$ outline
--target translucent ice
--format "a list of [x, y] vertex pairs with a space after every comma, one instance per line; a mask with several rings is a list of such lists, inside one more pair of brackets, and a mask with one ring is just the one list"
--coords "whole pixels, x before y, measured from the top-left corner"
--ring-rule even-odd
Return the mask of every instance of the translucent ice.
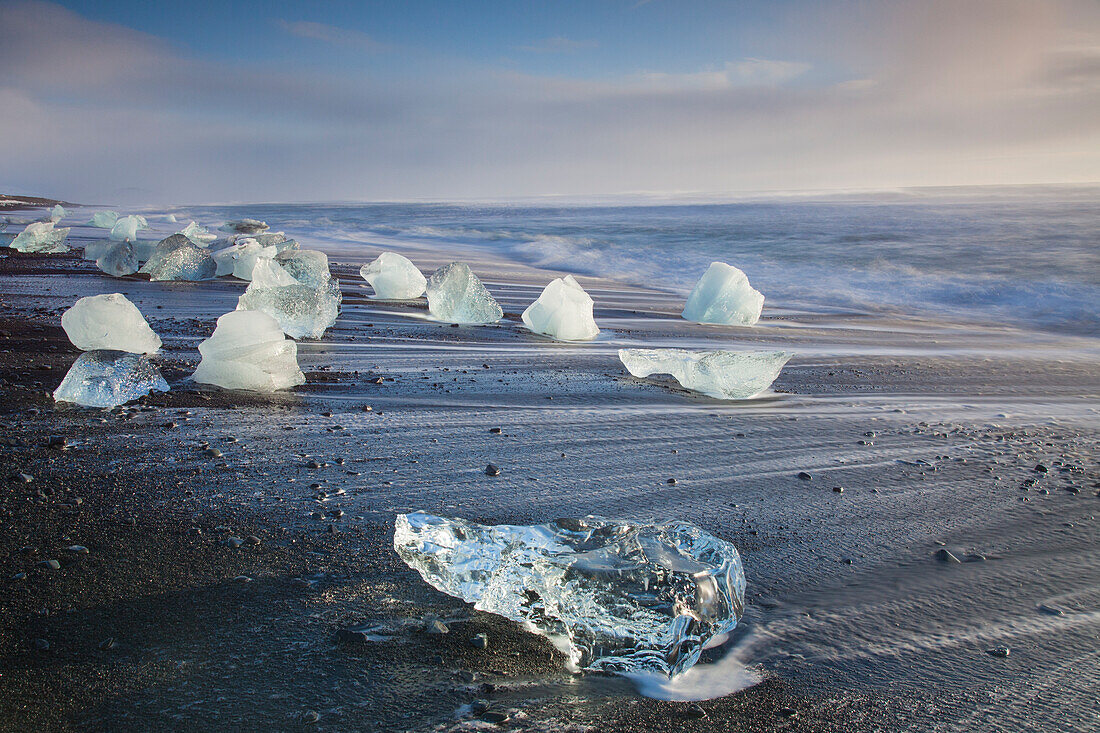
[[212, 279], [215, 275], [217, 267], [211, 254], [204, 248], [197, 246], [184, 234], [173, 234], [160, 242], [147, 262], [141, 267], [140, 272], [149, 275], [152, 281], [199, 281]]
[[55, 223], [60, 222], [65, 217], [67, 212], [61, 204], [57, 204], [52, 209], [50, 215], [50, 220]]
[[[131, 243], [127, 242], [107, 242], [110, 246], [102, 252], [96, 260], [97, 267], [102, 271], [116, 277], [121, 277], [135, 273], [138, 269], [139, 263]], [[87, 255], [87, 248], [84, 253]]]
[[275, 256], [275, 260], [287, 273], [301, 284], [311, 287], [322, 287], [328, 285], [333, 279], [330, 272], [327, 255], [320, 251], [310, 250], [289, 249], [281, 252]]
[[759, 320], [765, 296], [751, 287], [744, 272], [725, 263], [714, 261], [697, 283], [689, 297], [682, 314], [684, 319], [700, 323], [732, 325], [753, 325]]
[[475, 324], [486, 324], [495, 322], [503, 316], [503, 311], [497, 302], [465, 263], [453, 262], [435, 271], [427, 281], [426, 289], [429, 311], [436, 319], [450, 323]]
[[269, 315], [257, 311], [239, 310], [220, 316], [212, 336], [198, 345], [202, 359], [193, 376], [196, 382], [211, 384], [230, 389], [269, 392], [305, 383], [305, 377], [297, 366], [295, 341], [286, 338], [277, 321]]
[[248, 234], [257, 234], [266, 231], [269, 227], [266, 223], [255, 219], [246, 218], [241, 220], [234, 220], [226, 221], [223, 230], [233, 232]]
[[670, 676], [682, 673], [696, 663], [707, 643], [733, 630], [744, 611], [745, 578], [737, 548], [688, 523], [646, 524], [597, 518], [563, 519], [542, 526], [490, 526], [418, 513], [396, 515], [394, 546], [399, 556], [435, 588], [474, 604], [475, 608], [527, 623], [568, 649], [570, 660], [575, 667], [612, 672], [658, 671]]
[[112, 229], [117, 222], [119, 214], [113, 211], [102, 211], [94, 214], [89, 223], [90, 226], [107, 229]]
[[94, 350], [83, 353], [72, 366], [53, 396], [56, 401], [70, 402], [89, 407], [112, 408], [143, 396], [153, 391], [168, 391], [170, 387], [147, 356], [112, 350]]
[[9, 246], [21, 252], [34, 253], [61, 253], [70, 251], [65, 242], [71, 228], [57, 229], [52, 221], [31, 223], [20, 233], [16, 236]]
[[165, 216], [166, 221], [170, 223], [177, 223], [177, 218], [175, 214], [170, 213]]
[[179, 233], [187, 237], [197, 245], [204, 246], [217, 239], [217, 235], [209, 233], [207, 229], [198, 225], [195, 221], [191, 221], [187, 226], [182, 229]]
[[147, 224], [144, 217], [133, 215], [119, 218], [111, 229], [109, 236], [110, 239], [116, 241], [128, 241], [132, 242], [136, 241], [138, 231], [148, 228]]
[[567, 341], [592, 340], [599, 332], [593, 317], [593, 300], [570, 274], [564, 277], [552, 280], [546, 287], [537, 300], [522, 313], [522, 321], [532, 331], [546, 335], [558, 340]]
[[391, 252], [383, 252], [380, 256], [370, 263], [361, 267], [359, 275], [373, 287], [377, 298], [389, 300], [410, 300], [418, 298], [424, 294], [427, 280], [416, 266], [407, 258], [399, 254]]
[[138, 309], [121, 292], [81, 298], [62, 315], [61, 322], [66, 335], [75, 346], [85, 351], [103, 349], [151, 354], [160, 350], [161, 340], [151, 329]]
[[670, 374], [685, 388], [716, 398], [729, 400], [746, 399], [762, 393], [773, 383], [792, 354], [783, 352], [690, 351], [679, 349], [621, 349], [618, 353], [620, 360], [634, 377], [645, 377], [657, 373]]
[[[272, 259], [260, 259], [254, 267], [252, 281], [238, 302], [238, 309], [262, 312], [276, 319], [284, 333], [294, 338], [319, 338], [336, 322], [342, 297], [338, 284], [327, 273], [327, 257], [323, 280], [320, 271], [302, 264], [311, 260], [301, 259], [288, 260], [287, 265], [301, 274], [301, 279], [296, 279], [286, 267]], [[318, 261], [312, 260], [310, 264], [315, 266]]]

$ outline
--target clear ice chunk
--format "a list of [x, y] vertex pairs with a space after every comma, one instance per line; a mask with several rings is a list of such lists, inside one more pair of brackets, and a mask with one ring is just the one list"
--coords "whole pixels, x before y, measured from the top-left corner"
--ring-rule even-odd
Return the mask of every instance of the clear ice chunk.
[[[116, 277], [121, 277], [135, 273], [139, 267], [139, 262], [134, 252], [133, 244], [127, 242], [106, 242], [109, 246], [96, 259], [96, 265], [101, 271]], [[84, 254], [87, 256], [87, 247]]]
[[424, 294], [427, 281], [419, 269], [407, 258], [397, 253], [383, 252], [373, 261], [361, 267], [360, 274], [374, 289], [376, 298], [388, 300], [414, 300]]
[[713, 262], [692, 290], [682, 313], [684, 319], [699, 323], [729, 325], [753, 325], [759, 321], [764, 301], [764, 295], [752, 288], [744, 272], [723, 262]]
[[[338, 283], [328, 275], [327, 256], [325, 260], [324, 278], [316, 268], [320, 260], [306, 257], [289, 260], [282, 264], [272, 259], [260, 259], [254, 267], [252, 281], [238, 300], [237, 310], [260, 311], [276, 319], [284, 333], [294, 338], [319, 338], [336, 322], [342, 297]], [[301, 279], [294, 277], [291, 272], [301, 273]], [[299, 251], [294, 254], [305, 254], [310, 251]]]
[[647, 524], [598, 518], [562, 519], [541, 526], [488, 526], [416, 512], [396, 516], [394, 547], [400, 558], [436, 589], [474, 604], [477, 609], [494, 613], [531, 626], [567, 651], [571, 662], [576, 668], [621, 673], [649, 671], [675, 676], [694, 666], [707, 644], [734, 629], [744, 611], [745, 577], [737, 548], [686, 522]]
[[208, 250], [195, 245], [185, 234], [173, 234], [160, 242], [146, 263], [141, 267], [140, 272], [149, 275], [152, 281], [199, 281], [213, 279], [218, 266]]
[[107, 229], [112, 229], [117, 222], [119, 214], [113, 211], [102, 211], [94, 214], [89, 222], [89, 226]]
[[226, 221], [222, 229], [227, 231], [245, 234], [258, 234], [266, 231], [270, 227], [266, 223], [255, 219], [247, 218], [239, 220], [232, 220]]
[[274, 259], [287, 273], [301, 284], [311, 287], [319, 288], [328, 285], [333, 279], [330, 272], [328, 258], [325, 253], [313, 250], [288, 249], [278, 253]]
[[503, 315], [503, 311], [495, 299], [465, 263], [453, 262], [436, 270], [427, 281], [426, 288], [429, 310], [432, 316], [443, 322], [466, 324], [487, 324], [497, 322]]
[[70, 228], [57, 229], [52, 221], [29, 223], [23, 231], [16, 236], [9, 246], [14, 249], [27, 253], [61, 253], [68, 252], [70, 248], [64, 242], [70, 232]]
[[113, 293], [81, 298], [61, 316], [61, 324], [71, 342], [81, 350], [112, 350], [151, 354], [155, 353], [161, 348], [161, 339], [152, 330], [136, 306], [120, 293]]
[[169, 391], [169, 386], [154, 364], [144, 355], [112, 350], [93, 350], [81, 354], [53, 394], [55, 401], [69, 402], [88, 407], [111, 408], [139, 398], [153, 391]]
[[269, 315], [258, 311], [238, 310], [227, 313], [219, 318], [213, 335], [198, 345], [202, 358], [193, 376], [196, 382], [211, 384], [228, 389], [247, 390], [267, 393], [305, 383], [305, 378], [298, 366], [296, 358], [297, 353], [295, 341], [285, 338], [279, 323]]
[[57, 204], [52, 208], [49, 219], [55, 223], [59, 222], [68, 214], [61, 204]]
[[641, 378], [657, 373], [670, 374], [685, 388], [719, 399], [731, 400], [748, 399], [765, 391], [777, 378], [783, 367], [794, 354], [783, 352], [693, 351], [678, 349], [621, 349], [618, 353], [620, 359], [633, 376]]
[[114, 241], [126, 241], [135, 242], [137, 238], [137, 231], [149, 228], [144, 217], [136, 215], [131, 215], [124, 217], [118, 218], [111, 230], [109, 234], [109, 238]]
[[210, 233], [206, 228], [199, 225], [194, 221], [192, 221], [178, 233], [185, 236], [198, 246], [205, 246], [217, 239], [217, 235]]
[[593, 300], [570, 274], [564, 277], [552, 280], [537, 299], [523, 312], [522, 319], [527, 328], [534, 332], [546, 335], [561, 341], [575, 341], [590, 340], [600, 334], [593, 317]]

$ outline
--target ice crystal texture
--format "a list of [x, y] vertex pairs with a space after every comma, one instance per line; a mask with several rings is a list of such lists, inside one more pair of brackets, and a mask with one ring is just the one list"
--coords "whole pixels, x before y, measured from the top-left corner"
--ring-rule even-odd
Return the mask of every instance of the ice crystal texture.
[[744, 272], [725, 263], [713, 262], [695, 286], [688, 299], [682, 314], [686, 320], [709, 324], [736, 325], [753, 325], [759, 320], [765, 296], [751, 287]]
[[141, 397], [153, 391], [169, 391], [169, 386], [148, 356], [113, 350], [94, 350], [83, 353], [72, 366], [53, 396], [56, 401], [69, 402], [88, 407], [111, 408]]
[[573, 666], [614, 673], [654, 671], [673, 676], [692, 667], [709, 641], [733, 630], [744, 611], [745, 578], [738, 549], [688, 523], [645, 524], [592, 517], [558, 520], [550, 524], [529, 526], [488, 526], [416, 512], [396, 515], [394, 546], [398, 555], [434, 588], [474, 604], [475, 608], [529, 624], [567, 649]]
[[620, 360], [634, 377], [646, 377], [657, 373], [670, 374], [685, 388], [716, 398], [729, 400], [746, 399], [762, 393], [773, 383], [792, 354], [783, 352], [693, 351], [678, 349], [621, 349], [618, 353]]
[[[179, 233], [185, 236], [199, 246], [205, 246], [217, 239], [217, 235], [211, 233], [205, 228], [199, 225], [195, 221], [191, 221], [187, 226], [182, 229]], [[172, 221], [176, 221], [173, 217]]]
[[360, 268], [360, 276], [371, 285], [375, 292], [375, 297], [388, 300], [410, 300], [418, 298], [424, 294], [427, 281], [419, 269], [407, 258], [397, 253], [383, 252], [378, 258]]
[[70, 231], [70, 228], [57, 229], [52, 221], [31, 223], [20, 233], [16, 236], [9, 246], [19, 251], [29, 253], [63, 253], [69, 251], [69, 247], [64, 242]]
[[135, 242], [137, 238], [137, 231], [149, 228], [144, 217], [136, 215], [125, 216], [117, 219], [109, 234], [109, 238], [114, 241], [126, 241]]
[[202, 358], [193, 376], [196, 382], [211, 384], [229, 389], [271, 392], [305, 383], [305, 378], [298, 366], [296, 358], [297, 352], [295, 341], [285, 338], [279, 323], [269, 315], [256, 311], [239, 310], [227, 313], [219, 318], [213, 335], [198, 345]]
[[436, 270], [427, 281], [426, 289], [430, 313], [437, 319], [449, 323], [472, 324], [486, 324], [495, 322], [503, 316], [503, 311], [497, 302], [465, 263], [454, 262]]
[[81, 298], [61, 316], [61, 324], [71, 342], [82, 350], [114, 350], [150, 354], [155, 353], [161, 348], [161, 339], [152, 330], [136, 306], [120, 293], [114, 293]]
[[592, 340], [599, 332], [593, 317], [593, 300], [570, 274], [550, 282], [536, 301], [523, 312], [522, 319], [525, 325], [532, 331], [546, 335], [558, 340], [567, 341]]
[[171, 235], [160, 242], [146, 263], [141, 267], [140, 272], [149, 275], [152, 281], [200, 281], [214, 278], [217, 268], [215, 261], [207, 249], [194, 244], [192, 240], [180, 233]]
[[112, 211], [102, 211], [94, 214], [89, 222], [89, 225], [97, 228], [112, 229], [116, 223], [119, 217], [119, 213]]
[[[121, 277], [135, 273], [140, 266], [131, 243], [127, 242], [107, 242], [107, 246], [95, 260], [98, 268], [102, 271], [116, 277]], [[89, 249], [85, 248], [85, 258]]]
[[[284, 333], [294, 338], [319, 338], [335, 323], [342, 298], [338, 283], [328, 275], [327, 258], [325, 260], [323, 273], [316, 268], [321, 261], [307, 256], [285, 260], [285, 266], [272, 259], [260, 259], [254, 267], [250, 284], [238, 302], [238, 310], [260, 311], [276, 319]], [[287, 268], [299, 273], [300, 279], [293, 276]], [[299, 251], [298, 255], [308, 254], [310, 251]]]

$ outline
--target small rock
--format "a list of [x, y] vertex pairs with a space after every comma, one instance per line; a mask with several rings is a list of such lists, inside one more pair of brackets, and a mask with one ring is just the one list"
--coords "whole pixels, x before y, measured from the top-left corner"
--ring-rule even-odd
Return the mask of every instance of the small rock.
[[678, 483], [676, 478], [670, 478], [665, 482], [669, 485], [675, 485]]
[[838, 493], [842, 493], [844, 492], [844, 488], [840, 486], [834, 486], [832, 489], [833, 492]]
[[425, 632], [429, 634], [447, 634], [449, 631], [448, 627], [438, 619], [433, 619], [425, 623]]
[[952, 553], [948, 550], [944, 548], [936, 551], [935, 558], [941, 562], [953, 564], [959, 564], [961, 561]]
[[68, 446], [68, 439], [64, 436], [58, 436], [50, 436], [47, 442], [47, 447], [53, 449], [66, 450]]
[[248, 583], [252, 582], [252, 578], [245, 575], [238, 575], [233, 578], [233, 582], [244, 583]]
[[470, 642], [473, 647], [479, 649], [487, 649], [489, 642], [487, 635], [483, 633], [480, 633], [471, 638]]
[[499, 467], [491, 463], [486, 466], [485, 470], [485, 474], [489, 476], [496, 476], [500, 475], [501, 471]]
[[492, 434], [501, 434], [503, 430], [499, 427], [492, 427], [494, 428], [490, 428], [489, 432]]
[[699, 704], [694, 704], [687, 707], [684, 712], [686, 717], [694, 719], [702, 719], [708, 717], [706, 712]]
[[65, 548], [68, 552], [75, 554], [89, 554], [90, 550], [86, 547], [81, 545], [71, 545]]
[[1063, 609], [1053, 606], [1045, 604], [1040, 604], [1038, 607], [1039, 612], [1047, 615], [1058, 616], [1062, 616], [1066, 613]]
[[24, 483], [30, 483], [33, 481], [33, 477], [29, 474], [25, 473], [17, 473], [14, 478], [17, 482]]
[[257, 545], [261, 543], [261, 541], [256, 535], [250, 535], [245, 538], [245, 543], [252, 545]]
[[480, 715], [481, 719], [488, 723], [497, 724], [501, 724], [509, 720], [509, 716], [507, 713], [493, 710], [489, 710], [484, 712]]
[[488, 710], [491, 705], [489, 701], [485, 699], [475, 699], [470, 705], [471, 711], [475, 714], [480, 714]]
[[1006, 647], [996, 647], [988, 650], [987, 649], [987, 653], [993, 656], [1003, 658], [1010, 656], [1010, 649]]
[[320, 469], [321, 465], [318, 461], [312, 460], [306, 463], [306, 467], [310, 469]]
[[1040, 463], [1035, 466], [1033, 470], [1038, 473], [1048, 473], [1048, 468], [1044, 465]]
[[20, 571], [11, 576], [11, 580], [25, 580], [27, 576], [26, 572]]
[[237, 549], [243, 545], [245, 541], [241, 538], [233, 536], [226, 539], [226, 545], [232, 549]]
[[214, 458], [222, 457], [222, 452], [216, 448], [211, 447], [204, 450], [205, 455], [209, 457]]
[[310, 724], [314, 724], [320, 721], [320, 715], [317, 711], [309, 710], [302, 714], [302, 719], [304, 723]]
[[52, 570], [59, 570], [61, 566], [59, 562], [55, 559], [47, 559], [47, 560], [38, 561], [38, 565]]
[[366, 632], [352, 629], [338, 629], [335, 635], [336, 642], [355, 644], [366, 644], [369, 640]]
[[797, 478], [801, 480], [808, 481], [813, 479], [810, 473], [803, 471], [797, 474]]

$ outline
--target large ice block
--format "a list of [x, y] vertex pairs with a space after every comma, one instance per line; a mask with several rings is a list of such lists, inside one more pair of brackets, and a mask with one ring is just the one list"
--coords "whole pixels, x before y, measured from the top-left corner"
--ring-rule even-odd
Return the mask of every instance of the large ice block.
[[361, 267], [359, 275], [373, 287], [376, 298], [390, 300], [410, 300], [418, 298], [425, 293], [427, 280], [416, 266], [407, 258], [397, 253], [384, 252], [373, 261]]
[[184, 234], [172, 234], [160, 242], [147, 262], [141, 267], [140, 272], [149, 275], [152, 281], [200, 281], [214, 278], [217, 268], [216, 264], [209, 251], [196, 245]]
[[169, 391], [169, 386], [148, 356], [113, 350], [92, 350], [80, 355], [54, 393], [55, 401], [69, 402], [88, 407], [111, 408], [141, 397], [153, 391]]
[[335, 323], [342, 298], [338, 283], [327, 275], [327, 260], [323, 280], [320, 272], [313, 268], [319, 261], [302, 259], [289, 260], [286, 264], [302, 274], [302, 280], [297, 279], [281, 264], [272, 259], [260, 259], [254, 267], [252, 281], [238, 302], [237, 309], [263, 312], [276, 319], [284, 333], [294, 338], [319, 338]]
[[692, 351], [677, 349], [621, 349], [618, 353], [620, 359], [633, 376], [641, 378], [657, 373], [670, 374], [685, 388], [719, 399], [733, 400], [746, 399], [762, 393], [773, 383], [792, 354], [787, 352]]
[[193, 220], [186, 226], [179, 233], [187, 237], [195, 244], [201, 246], [205, 246], [217, 239], [217, 235], [209, 232], [206, 228], [199, 225]]
[[142, 216], [134, 215], [118, 218], [111, 230], [109, 234], [110, 239], [116, 241], [126, 241], [135, 242], [137, 238], [137, 232], [148, 228], [146, 220]]
[[439, 320], [450, 323], [471, 324], [486, 324], [495, 322], [503, 316], [503, 312], [498, 303], [465, 263], [453, 262], [435, 271], [427, 281], [426, 290], [430, 314]]
[[232, 220], [226, 221], [222, 229], [227, 231], [245, 234], [257, 234], [266, 231], [269, 227], [266, 223], [255, 219], [247, 218], [239, 220]]
[[744, 272], [723, 262], [713, 262], [695, 286], [688, 299], [682, 314], [683, 319], [700, 323], [730, 325], [753, 325], [759, 320], [765, 297], [751, 286]]
[[267, 393], [305, 383], [305, 377], [297, 366], [295, 341], [285, 338], [277, 320], [259, 311], [238, 310], [227, 313], [219, 318], [213, 335], [198, 345], [202, 358], [193, 376], [196, 382], [211, 384], [228, 389], [248, 390]]
[[71, 342], [81, 350], [114, 350], [150, 354], [156, 353], [161, 348], [161, 340], [152, 330], [136, 306], [120, 293], [113, 293], [82, 298], [62, 315], [61, 324]]
[[736, 547], [686, 522], [648, 524], [599, 518], [561, 519], [549, 524], [530, 526], [488, 526], [416, 512], [396, 515], [394, 548], [402, 559], [436, 589], [474, 604], [475, 608], [528, 624], [566, 648], [574, 667], [617, 673], [652, 671], [676, 676], [694, 665], [709, 642], [721, 638], [735, 627], [744, 611], [745, 576]]
[[[107, 242], [108, 246], [96, 259], [96, 265], [101, 271], [116, 277], [121, 277], [135, 273], [138, 269], [139, 263], [132, 244], [128, 242]], [[84, 255], [87, 256], [87, 248]]]
[[14, 249], [27, 253], [61, 253], [68, 252], [70, 248], [64, 242], [70, 232], [70, 228], [57, 229], [52, 221], [46, 222], [34, 222], [26, 226], [24, 230], [16, 236], [9, 246]]
[[112, 229], [117, 222], [119, 214], [113, 211], [102, 211], [94, 214], [89, 222], [89, 226], [107, 229]]
[[571, 274], [564, 277], [552, 280], [537, 299], [522, 314], [523, 323], [532, 331], [546, 335], [558, 340], [569, 341], [591, 340], [600, 333], [593, 316], [593, 300], [576, 281]]

